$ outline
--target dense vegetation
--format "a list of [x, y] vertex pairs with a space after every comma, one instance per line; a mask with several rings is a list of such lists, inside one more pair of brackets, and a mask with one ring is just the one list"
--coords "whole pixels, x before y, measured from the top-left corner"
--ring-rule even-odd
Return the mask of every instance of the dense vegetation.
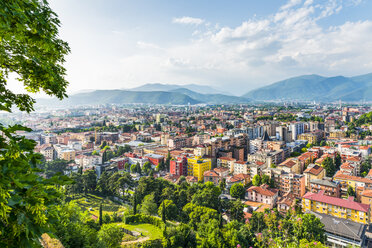
[[368, 112], [370, 113], [366, 113], [362, 115], [356, 120], [354, 122], [355, 125], [360, 127], [361, 125], [365, 124], [372, 125], [372, 112]]
[[[135, 188], [134, 194], [127, 194], [126, 200], [130, 200], [132, 207], [122, 215], [115, 215], [115, 217], [99, 217], [104, 219], [103, 224], [119, 222], [126, 223], [121, 227], [133, 229], [131, 225], [138, 225], [142, 223], [147, 223], [155, 226], [162, 231], [162, 235], [156, 238], [157, 242], [151, 242], [151, 247], [262, 247], [266, 246], [275, 247], [300, 246], [321, 247], [325, 239], [323, 227], [319, 219], [310, 214], [302, 214], [301, 207], [297, 206], [285, 214], [280, 214], [276, 209], [263, 212], [254, 212], [249, 220], [245, 220], [243, 210], [244, 206], [240, 200], [222, 200], [218, 197], [221, 193], [221, 188], [210, 183], [189, 185], [183, 178], [176, 184], [171, 183], [161, 178], [143, 177], [136, 183], [125, 173], [105, 173], [105, 179], [101, 179], [93, 192], [108, 195], [121, 195], [129, 189]], [[115, 247], [119, 245], [119, 238], [116, 244], [108, 244], [102, 237], [98, 222], [79, 217], [82, 228], [98, 235], [90, 237], [96, 248], [103, 243], [109, 247]], [[110, 188], [113, 183], [119, 181], [115, 177], [127, 177], [125, 184], [117, 185], [115, 190]], [[64, 245], [64, 236], [72, 236], [68, 228], [63, 228], [63, 235], [58, 236]], [[241, 197], [241, 189], [242, 185], [237, 184], [232, 190], [237, 197]], [[83, 237], [77, 237], [77, 240], [84, 240], [90, 243], [88, 234]], [[105, 225], [105, 232], [116, 232], [108, 227], [116, 225]], [[66, 204], [66, 208], [77, 207], [70, 204]], [[226, 222], [222, 216], [227, 216], [230, 222]], [[101, 184], [107, 182], [106, 186]], [[178, 223], [176, 226], [172, 222]], [[145, 248], [147, 244], [142, 244]]]

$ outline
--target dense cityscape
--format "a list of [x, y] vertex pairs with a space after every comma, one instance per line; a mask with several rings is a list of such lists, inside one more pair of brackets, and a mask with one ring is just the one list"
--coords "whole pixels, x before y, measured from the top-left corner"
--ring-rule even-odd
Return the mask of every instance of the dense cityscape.
[[237, 248], [326, 248], [372, 247], [372, 65], [371, 61], [372, 1], [355, 0], [203, 1], [194, 0], [180, 1], [2, 0], [0, 4], [0, 248]]
[[[372, 137], [372, 108], [367, 105], [287, 103], [282, 105], [268, 104], [247, 105], [175, 106], [117, 105], [76, 107], [72, 109], [40, 111], [29, 114], [8, 114], [2, 117], [13, 123], [22, 123], [34, 131], [21, 134], [37, 142], [35, 151], [43, 155], [43, 162], [40, 166], [48, 178], [59, 172], [81, 182], [65, 189], [68, 196], [86, 192], [103, 196], [112, 196], [117, 201], [127, 204], [126, 210], [137, 208], [140, 214], [157, 215], [163, 203], [176, 206], [168, 216], [169, 220], [183, 222], [181, 216], [197, 206], [197, 197], [191, 197], [189, 206], [175, 195], [177, 188], [187, 185], [204, 193], [203, 187], [214, 187], [217, 193], [213, 196], [205, 195], [201, 206], [217, 213], [222, 217], [221, 223], [258, 221], [274, 209], [276, 214], [285, 216], [293, 209], [298, 212], [310, 213], [320, 220], [326, 239], [316, 240], [330, 246], [365, 245], [369, 243], [370, 232], [368, 226], [371, 218], [372, 182], [371, 157]], [[149, 187], [149, 177], [168, 185], [161, 190]], [[87, 203], [86, 208], [93, 219], [102, 219], [96, 214], [97, 209]], [[111, 184], [117, 184], [122, 176], [122, 186], [115, 189]], [[270, 235], [265, 234], [262, 242], [268, 242]], [[262, 226], [256, 230], [265, 232]], [[92, 181], [84, 177], [93, 177]], [[134, 203], [132, 197], [138, 197]]]

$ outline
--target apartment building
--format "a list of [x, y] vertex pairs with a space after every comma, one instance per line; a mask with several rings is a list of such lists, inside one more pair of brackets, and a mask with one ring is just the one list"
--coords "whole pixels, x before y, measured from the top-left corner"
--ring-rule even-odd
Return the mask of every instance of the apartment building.
[[253, 186], [249, 187], [246, 191], [246, 199], [250, 201], [258, 202], [267, 204], [271, 206], [272, 207], [274, 207], [277, 201], [278, 197], [278, 190], [269, 188], [268, 185], [263, 185], [259, 186]]
[[304, 211], [312, 211], [318, 213], [325, 214], [339, 218], [344, 219], [350, 220], [356, 222], [365, 224], [369, 224], [370, 220], [370, 205], [356, 202], [354, 201], [354, 197], [350, 197], [347, 199], [343, 199], [325, 195], [323, 191], [320, 191], [317, 193], [308, 192], [303, 196], [302, 205]]
[[210, 170], [211, 170], [211, 160], [209, 159], [204, 159], [200, 157], [192, 157], [187, 159], [188, 167], [188, 174], [189, 176], [193, 176], [195, 177], [200, 181], [204, 180], [204, 172]]
[[284, 195], [289, 193], [293, 194], [293, 196], [297, 198], [301, 198], [305, 193], [305, 176], [301, 174], [288, 173], [284, 173], [280, 175], [280, 182], [279, 187], [280, 195]]
[[324, 193], [324, 195], [326, 195], [339, 198], [341, 197], [341, 185], [339, 182], [335, 182], [330, 180], [324, 179], [314, 179], [310, 180], [310, 186], [309, 191], [313, 193], [317, 193], [321, 191], [325, 192]]
[[307, 189], [309, 190], [310, 188], [310, 181], [316, 179], [323, 179], [326, 175], [326, 170], [322, 167], [316, 164], [309, 164], [307, 168], [303, 173], [305, 176], [305, 184]]

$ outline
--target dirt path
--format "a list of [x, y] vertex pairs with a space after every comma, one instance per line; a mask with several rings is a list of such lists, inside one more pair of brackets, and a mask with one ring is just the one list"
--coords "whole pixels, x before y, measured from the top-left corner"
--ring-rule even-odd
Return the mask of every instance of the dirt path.
[[120, 244], [124, 245], [137, 243], [145, 241], [149, 239], [149, 237], [142, 237], [136, 240], [123, 242]]

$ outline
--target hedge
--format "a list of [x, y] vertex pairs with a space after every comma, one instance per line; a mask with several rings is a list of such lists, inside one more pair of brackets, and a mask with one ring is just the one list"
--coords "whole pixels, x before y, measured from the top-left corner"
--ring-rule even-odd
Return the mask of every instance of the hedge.
[[164, 224], [162, 220], [159, 218], [153, 216], [142, 214], [137, 214], [135, 215], [131, 215], [125, 216], [124, 221], [125, 224], [144, 223], [152, 224], [153, 225], [161, 229], [165, 228], [164, 227]]

